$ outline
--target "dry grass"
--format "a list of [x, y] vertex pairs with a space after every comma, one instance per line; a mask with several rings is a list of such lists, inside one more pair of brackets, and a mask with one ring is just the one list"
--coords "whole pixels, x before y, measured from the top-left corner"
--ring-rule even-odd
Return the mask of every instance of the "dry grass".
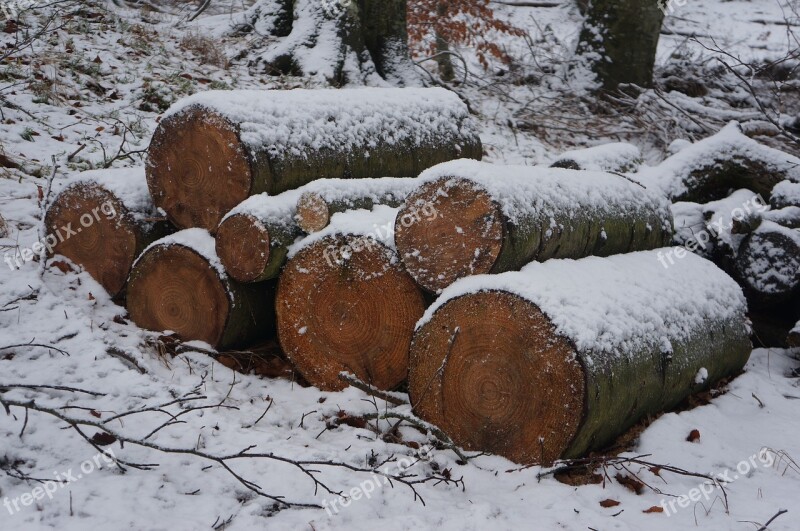
[[182, 48], [194, 54], [200, 60], [200, 64], [208, 64], [226, 70], [230, 67], [230, 61], [221, 49], [219, 42], [211, 38], [202, 35], [198, 32], [189, 32], [183, 38], [180, 44]]

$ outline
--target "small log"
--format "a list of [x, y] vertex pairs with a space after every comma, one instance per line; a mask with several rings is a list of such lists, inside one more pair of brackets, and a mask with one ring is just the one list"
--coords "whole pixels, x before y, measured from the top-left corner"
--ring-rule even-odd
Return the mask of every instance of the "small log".
[[174, 231], [165, 219], [160, 217], [150, 199], [143, 168], [89, 171], [82, 173], [68, 183], [56, 196], [46, 212], [45, 225], [48, 232], [46, 242], [49, 253], [64, 256], [87, 271], [113, 297], [123, 296], [132, 264], [146, 246]]
[[238, 282], [251, 283], [276, 278], [285, 263], [289, 247], [303, 234], [296, 222], [296, 205], [301, 194], [298, 189], [275, 196], [269, 196], [265, 194], [250, 197], [235, 208], [224, 218], [217, 231], [216, 244], [216, 251], [227, 273]]
[[781, 209], [793, 206], [800, 207], [800, 183], [788, 181], [782, 181], [774, 187], [770, 195], [770, 204], [773, 209]]
[[222, 350], [248, 346], [268, 337], [274, 333], [273, 285], [265, 284], [246, 285], [235, 282], [226, 275], [214, 252], [214, 242], [209, 233], [201, 229], [189, 229], [155, 242], [141, 255], [134, 265], [129, 281], [128, 310], [132, 320], [142, 328], [159, 332], [172, 331], [183, 341], [203, 341], [215, 349]]
[[796, 348], [800, 347], [800, 320], [795, 325], [789, 332], [787, 340], [787, 345], [792, 348]]
[[225, 214], [248, 197], [260, 193], [275, 195], [323, 178], [411, 177], [438, 163], [462, 157], [481, 159], [482, 147], [478, 133], [466, 107], [456, 95], [443, 89], [369, 89], [342, 90], [207, 91], [182, 100], [168, 111], [156, 130], [148, 152], [147, 179], [156, 205], [164, 209], [171, 221], [181, 228], [201, 227], [214, 232]]
[[554, 258], [579, 258], [589, 255], [604, 256], [667, 246], [672, 239], [672, 216], [666, 199], [619, 175], [596, 172], [516, 166], [500, 166], [471, 161], [456, 161], [431, 168], [420, 177], [421, 185], [406, 201], [398, 215], [395, 228], [398, 251], [408, 271], [423, 289], [437, 293], [459, 278], [471, 275], [515, 270], [532, 261], [542, 261]]
[[417, 179], [409, 178], [380, 178], [376, 179], [361, 179], [357, 181], [338, 179], [329, 179], [316, 181], [305, 186], [297, 203], [296, 218], [299, 227], [308, 234], [317, 232], [327, 227], [333, 214], [353, 210], [365, 209], [370, 210], [377, 205], [384, 205], [395, 208], [402, 204], [418, 183]]
[[391, 245], [391, 228], [396, 210], [382, 205], [371, 212], [360, 210], [334, 216], [331, 226], [297, 244], [279, 280], [276, 302], [278, 335], [284, 351], [298, 370], [309, 382], [325, 391], [340, 390], [348, 385], [338, 376], [343, 372], [353, 373], [359, 379], [381, 390], [393, 390], [406, 379], [408, 370], [408, 352], [415, 324], [425, 311], [424, 299], [413, 280], [403, 269]]
[[771, 221], [763, 221], [760, 226], [743, 240], [736, 255], [734, 275], [742, 286], [750, 302], [758, 306], [772, 306], [785, 301], [797, 294], [800, 289], [800, 231], [783, 227]]
[[787, 228], [794, 229], [800, 228], [800, 207], [796, 206], [789, 206], [778, 209], [768, 211], [763, 214], [763, 219], [770, 221]]
[[601, 450], [641, 419], [672, 409], [689, 396], [741, 371], [751, 352], [746, 316], [746, 302], [738, 285], [711, 262], [690, 253], [666, 270], [659, 261], [659, 250], [609, 257], [532, 263], [520, 272], [466, 278], [447, 289], [420, 321], [412, 343], [409, 380], [410, 399], [419, 417], [440, 427], [457, 444], [469, 450], [496, 453], [518, 463], [549, 464], [560, 458], [578, 458], [593, 450]]
[[682, 201], [705, 203], [727, 197], [732, 190], [749, 189], [766, 199], [777, 183], [786, 180], [800, 183], [800, 159], [791, 155], [758, 143], [743, 134], [738, 124], [732, 123], [724, 128], [717, 134], [684, 148], [657, 166], [640, 170], [635, 176], [649, 187], [658, 187], [675, 202]]
[[627, 143], [620, 142], [605, 144], [583, 149], [567, 151], [560, 155], [550, 167], [557, 168], [624, 173], [636, 171], [643, 161], [641, 151], [634, 145]]

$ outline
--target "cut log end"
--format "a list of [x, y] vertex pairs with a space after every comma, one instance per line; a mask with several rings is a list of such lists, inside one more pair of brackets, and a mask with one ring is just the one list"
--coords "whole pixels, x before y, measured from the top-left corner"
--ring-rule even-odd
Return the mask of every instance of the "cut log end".
[[330, 236], [303, 249], [288, 262], [280, 279], [276, 301], [278, 322], [278, 333], [282, 347], [302, 375], [311, 383], [324, 390], [339, 390], [346, 386], [339, 378], [340, 372], [346, 371], [380, 389], [393, 390], [407, 378], [408, 354], [415, 323], [424, 313], [424, 299], [413, 281], [404, 271], [390, 250], [381, 244], [364, 237]]
[[326, 228], [330, 221], [330, 211], [327, 203], [322, 196], [313, 192], [306, 192], [298, 199], [296, 218], [299, 226], [305, 233], [312, 234]]
[[[161, 207], [175, 225], [181, 228], [200, 227], [214, 232], [224, 215], [251, 194], [253, 179], [249, 158], [239, 138], [237, 127], [224, 118], [206, 109], [193, 107], [164, 119], [157, 128], [148, 152], [147, 181], [156, 206]], [[197, 202], [197, 197], [207, 198]]]
[[740, 281], [750, 302], [760, 306], [772, 306], [788, 300], [800, 290], [800, 247], [796, 240], [779, 231], [757, 231], [747, 236], [741, 245], [735, 262], [736, 275]]
[[131, 267], [136, 257], [139, 233], [135, 223], [119, 200], [99, 184], [83, 183], [71, 187], [59, 195], [48, 210], [45, 221], [49, 241], [57, 239], [58, 243], [53, 248], [53, 253], [62, 255], [79, 264], [113, 296], [117, 296], [124, 290]]
[[157, 245], [149, 250], [137, 262], [130, 279], [128, 301], [128, 310], [133, 321], [140, 327], [155, 331], [174, 331], [182, 340], [201, 340], [216, 348], [222, 340], [231, 308], [231, 300], [227, 288], [216, 269], [211, 266], [207, 260], [190, 248], [180, 245]]
[[585, 400], [585, 374], [569, 341], [557, 335], [547, 317], [532, 303], [509, 293], [492, 291], [454, 299], [438, 310], [430, 321], [416, 333], [411, 351], [411, 371], [409, 377], [409, 392], [417, 414], [424, 419], [439, 426], [458, 444], [469, 450], [486, 451], [502, 455], [518, 463], [550, 463], [559, 458], [572, 442], [582, 420]]
[[444, 178], [423, 185], [409, 197], [397, 216], [395, 230], [398, 251], [408, 271], [420, 286], [429, 292], [438, 293], [458, 279], [465, 276], [490, 273], [500, 254], [505, 236], [504, 223], [500, 209], [487, 192], [468, 180], [455, 178]]
[[268, 229], [255, 217], [245, 214], [237, 214], [229, 217], [219, 227], [216, 240], [216, 251], [225, 269], [236, 281], [248, 283], [258, 281], [263, 274], [270, 258], [270, 235]]

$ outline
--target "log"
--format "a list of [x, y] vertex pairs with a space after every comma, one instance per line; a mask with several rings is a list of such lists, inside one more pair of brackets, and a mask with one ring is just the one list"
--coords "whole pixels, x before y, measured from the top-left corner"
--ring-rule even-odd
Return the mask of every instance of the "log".
[[267, 284], [246, 285], [235, 282], [226, 275], [214, 251], [214, 240], [204, 229], [188, 229], [159, 240], [146, 249], [133, 266], [129, 281], [128, 310], [132, 320], [141, 328], [159, 332], [172, 331], [183, 341], [203, 341], [215, 349], [222, 350], [248, 346], [268, 337], [274, 333], [274, 286]]
[[377, 179], [361, 179], [357, 182], [341, 179], [327, 179], [313, 182], [303, 188], [303, 192], [297, 202], [296, 215], [297, 224], [305, 232], [309, 234], [319, 231], [327, 227], [333, 214], [358, 209], [372, 210], [375, 205], [384, 205], [395, 208], [402, 204], [419, 182], [414, 178], [379, 178]]
[[132, 265], [143, 249], [156, 240], [169, 234], [173, 230], [168, 221], [158, 214], [150, 198], [143, 168], [127, 168], [83, 172], [69, 181], [54, 198], [46, 213], [45, 226], [48, 233], [46, 242], [49, 254], [62, 255], [88, 272], [113, 297], [123, 297]]
[[712, 263], [691, 253], [666, 270], [660, 263], [658, 250], [601, 258], [595, 257], [530, 264], [520, 272], [465, 278], [447, 289], [419, 322], [410, 353], [409, 394], [417, 415], [438, 426], [464, 449], [496, 453], [516, 462], [548, 464], [559, 458], [577, 458], [604, 448], [640, 420], [675, 407], [693, 392], [704, 390], [742, 370], [751, 352], [746, 317], [746, 302], [738, 285]]
[[261, 194], [248, 198], [225, 216], [218, 229], [216, 240], [216, 252], [227, 273], [238, 282], [246, 283], [259, 282], [277, 277], [286, 260], [288, 249], [303, 233], [296, 222], [296, 205], [302, 193], [298, 190], [292, 190], [276, 196]]
[[800, 207], [796, 206], [789, 206], [769, 211], [762, 215], [764, 220], [771, 221], [786, 228], [795, 229], [800, 228]]
[[200, 227], [214, 232], [225, 214], [248, 197], [260, 193], [275, 195], [322, 178], [411, 177], [438, 163], [461, 157], [481, 159], [482, 147], [478, 133], [466, 107], [456, 95], [443, 89], [388, 89], [365, 88], [344, 90], [207, 91], [181, 100], [166, 113], [155, 132], [148, 153], [147, 178], [154, 201], [179, 228]]
[[773, 209], [781, 209], [793, 206], [800, 207], [800, 183], [788, 181], [782, 181], [774, 187], [770, 195], [770, 204]]
[[610, 143], [583, 149], [567, 151], [560, 155], [551, 167], [568, 169], [600, 171], [622, 173], [634, 172], [643, 162], [641, 151], [635, 146], [628, 143], [621, 142], [617, 143]]
[[391, 229], [397, 210], [378, 205], [373, 211], [360, 210], [336, 215], [328, 228], [305, 239], [292, 248], [292, 253], [280, 278], [276, 300], [278, 334], [282, 348], [299, 372], [313, 385], [327, 391], [340, 390], [348, 385], [338, 377], [344, 371], [354, 374], [361, 380], [381, 390], [393, 390], [406, 380], [408, 369], [408, 353], [415, 324], [424, 313], [425, 305], [423, 297], [413, 280], [404, 270], [392, 247]]
[[791, 155], [758, 143], [743, 134], [738, 124], [731, 123], [715, 135], [684, 148], [655, 167], [643, 168], [635, 177], [649, 187], [658, 187], [674, 201], [686, 201], [704, 203], [725, 198], [733, 190], [746, 188], [766, 199], [777, 183], [786, 180], [800, 183], [800, 159]]
[[743, 240], [738, 250], [735, 261], [735, 276], [742, 286], [751, 304], [762, 307], [773, 306], [790, 299], [800, 291], [800, 231], [784, 227], [770, 221], [763, 221], [760, 226]]
[[500, 166], [471, 161], [455, 161], [434, 167], [420, 176], [421, 185], [406, 201], [397, 217], [395, 229], [398, 251], [408, 271], [421, 287], [436, 294], [456, 280], [465, 276], [516, 270], [533, 260], [542, 261], [554, 258], [578, 258], [590, 255], [602, 256], [661, 247], [670, 243], [672, 235], [672, 216], [666, 199], [619, 175], [596, 172], [516, 166]]
[[800, 320], [795, 325], [789, 332], [787, 340], [787, 343], [790, 348], [796, 348], [800, 347]]

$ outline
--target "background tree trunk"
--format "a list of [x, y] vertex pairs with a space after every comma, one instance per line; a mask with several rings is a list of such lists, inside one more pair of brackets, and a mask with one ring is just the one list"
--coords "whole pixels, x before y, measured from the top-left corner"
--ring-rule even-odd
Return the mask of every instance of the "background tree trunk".
[[585, 56], [605, 89], [614, 90], [620, 84], [631, 83], [645, 87], [651, 86], [655, 57], [664, 15], [658, 0], [593, 0], [588, 4], [584, 26], [581, 32], [578, 53]]

